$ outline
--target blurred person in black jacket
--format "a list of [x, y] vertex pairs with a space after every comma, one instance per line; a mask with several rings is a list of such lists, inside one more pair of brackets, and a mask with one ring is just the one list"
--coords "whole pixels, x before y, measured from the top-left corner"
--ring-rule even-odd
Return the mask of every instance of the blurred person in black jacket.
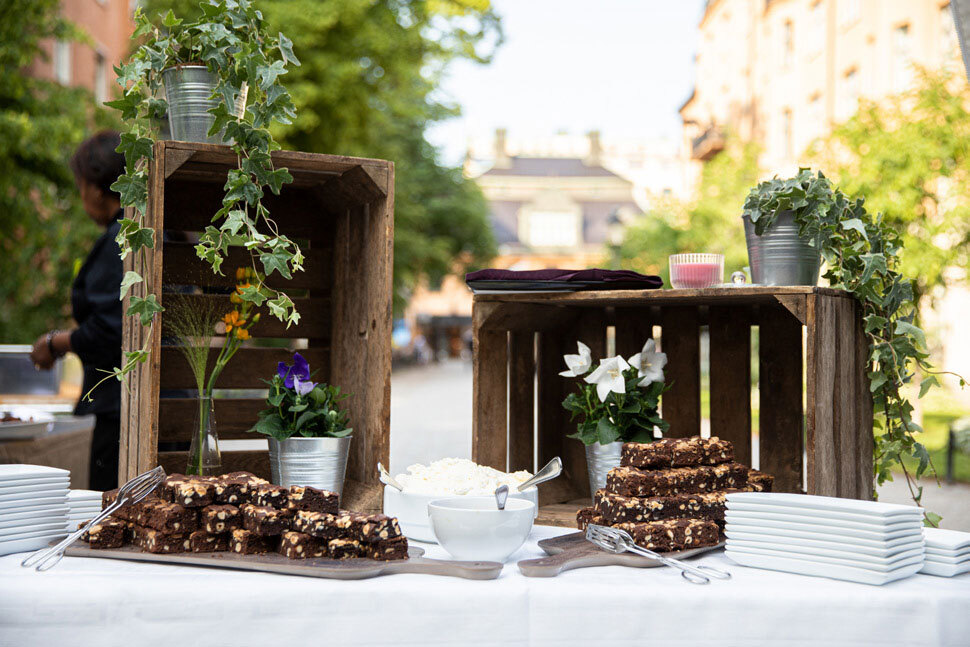
[[105, 380], [91, 394], [90, 400], [83, 397], [106, 375], [103, 371], [112, 371], [121, 361], [122, 303], [118, 298], [124, 270], [115, 238], [120, 228], [119, 220], [123, 214], [119, 194], [109, 188], [124, 173], [125, 163], [123, 155], [115, 151], [120, 142], [119, 133], [105, 130], [83, 142], [70, 161], [86, 212], [91, 219], [105, 230], [93, 246], [73, 283], [71, 300], [73, 316], [78, 326], [69, 331], [52, 330], [38, 337], [30, 356], [38, 369], [50, 369], [58, 358], [71, 351], [81, 359], [84, 370], [82, 397], [75, 407], [75, 415], [95, 414], [96, 418], [90, 462], [90, 488], [97, 490], [108, 490], [117, 486], [120, 434], [120, 382], [114, 379]]

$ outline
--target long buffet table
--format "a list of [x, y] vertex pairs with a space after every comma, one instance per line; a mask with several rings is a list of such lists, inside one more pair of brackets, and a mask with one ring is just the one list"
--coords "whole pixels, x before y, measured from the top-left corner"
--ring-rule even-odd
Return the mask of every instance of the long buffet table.
[[[23, 554], [0, 558], [0, 645], [137, 645], [222, 646], [310, 644], [329, 645], [698, 645], [702, 646], [857, 645], [970, 645], [970, 574], [950, 579], [921, 575], [879, 587], [744, 568], [715, 553], [694, 561], [731, 570], [734, 579], [703, 586], [688, 584], [671, 568], [638, 569], [615, 566], [572, 570], [550, 579], [526, 578], [519, 573], [515, 561], [544, 555], [535, 542], [570, 531], [566, 529], [536, 526], [528, 543], [512, 558], [497, 581], [475, 581], [424, 575], [397, 575], [357, 581], [340, 581], [235, 571], [68, 557], [48, 573], [39, 573], [19, 567]], [[447, 558], [438, 546], [424, 545], [428, 557]]]

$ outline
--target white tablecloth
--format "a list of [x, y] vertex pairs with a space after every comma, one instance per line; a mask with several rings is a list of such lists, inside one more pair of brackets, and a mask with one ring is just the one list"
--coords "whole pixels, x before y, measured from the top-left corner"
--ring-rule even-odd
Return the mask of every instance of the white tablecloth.
[[[687, 584], [674, 569], [607, 567], [573, 570], [551, 579], [526, 578], [519, 573], [515, 561], [544, 555], [535, 542], [568, 530], [536, 526], [528, 543], [512, 558], [497, 581], [476, 581], [424, 575], [395, 575], [356, 582], [97, 559], [67, 558], [46, 574], [18, 567], [23, 554], [0, 558], [0, 645], [144, 646], [347, 645], [699, 645], [703, 646], [858, 645], [970, 645], [970, 574], [948, 579], [921, 575], [879, 587], [751, 569], [735, 565], [718, 552], [695, 561], [731, 570], [734, 579], [703, 586]], [[426, 545], [428, 557], [446, 557], [439, 547]]]

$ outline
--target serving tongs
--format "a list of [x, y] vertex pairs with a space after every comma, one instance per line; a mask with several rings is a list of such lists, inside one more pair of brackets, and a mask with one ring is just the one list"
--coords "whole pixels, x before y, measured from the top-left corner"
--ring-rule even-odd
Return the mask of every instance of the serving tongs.
[[68, 546], [74, 543], [89, 528], [99, 523], [124, 506], [141, 501], [149, 495], [166, 477], [164, 469], [159, 466], [149, 471], [141, 474], [129, 481], [120, 488], [114, 501], [106, 507], [83, 527], [70, 534], [63, 540], [54, 546], [34, 552], [21, 562], [21, 567], [34, 567], [38, 571], [45, 571], [51, 568], [59, 562]]
[[731, 573], [708, 566], [693, 566], [679, 560], [667, 557], [637, 545], [630, 534], [621, 529], [593, 524], [588, 524], [586, 531], [586, 539], [601, 549], [614, 553], [630, 552], [657, 560], [663, 564], [680, 570], [682, 577], [692, 583], [697, 584], [709, 584], [711, 577], [723, 580], [731, 579]]

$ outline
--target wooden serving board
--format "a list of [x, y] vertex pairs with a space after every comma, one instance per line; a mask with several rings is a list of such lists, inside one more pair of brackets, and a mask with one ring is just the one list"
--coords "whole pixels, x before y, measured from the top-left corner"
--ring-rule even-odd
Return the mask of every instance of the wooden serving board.
[[423, 548], [409, 547], [409, 560], [381, 561], [360, 558], [356, 559], [336, 560], [324, 558], [290, 559], [275, 553], [256, 555], [239, 555], [227, 552], [159, 554], [145, 552], [134, 546], [129, 546], [117, 549], [92, 549], [79, 540], [65, 550], [65, 556], [100, 558], [246, 570], [312, 577], [348, 580], [364, 579], [385, 575], [408, 573], [430, 574], [480, 580], [494, 579], [498, 577], [503, 567], [502, 563], [483, 561], [450, 561], [425, 558]]
[[[518, 566], [523, 575], [530, 577], [553, 577], [566, 570], [588, 567], [618, 565], [642, 568], [662, 566], [662, 563], [654, 559], [629, 553], [614, 554], [600, 549], [585, 539], [584, 532], [578, 532], [539, 541], [539, 545], [550, 557], [519, 561]], [[702, 547], [665, 553], [664, 556], [681, 559], [716, 550], [724, 545], [723, 541], [714, 546]]]

